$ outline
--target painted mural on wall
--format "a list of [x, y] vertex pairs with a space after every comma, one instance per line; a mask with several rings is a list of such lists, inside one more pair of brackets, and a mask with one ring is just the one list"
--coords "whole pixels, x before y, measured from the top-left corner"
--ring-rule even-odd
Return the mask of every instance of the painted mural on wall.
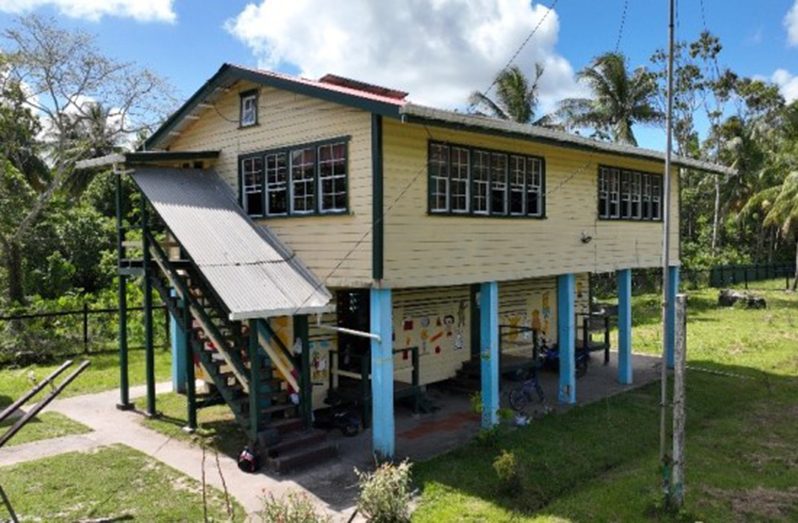
[[[462, 300], [458, 302], [430, 303], [405, 308], [399, 311], [398, 318], [394, 320], [394, 342], [395, 349], [418, 347], [420, 357], [437, 355], [465, 349], [468, 308], [467, 300]], [[410, 352], [398, 354], [399, 359], [410, 359]]]
[[519, 293], [512, 296], [505, 296], [500, 313], [500, 324], [506, 326], [502, 331], [503, 349], [511, 352], [515, 349], [520, 350], [528, 349], [533, 342], [533, 334], [529, 329], [535, 329], [543, 339], [549, 340], [556, 336], [556, 297], [551, 289]]

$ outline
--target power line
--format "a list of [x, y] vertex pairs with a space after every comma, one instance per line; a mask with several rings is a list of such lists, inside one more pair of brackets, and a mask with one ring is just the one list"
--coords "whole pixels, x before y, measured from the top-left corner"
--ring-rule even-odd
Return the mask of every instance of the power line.
[[616, 40], [615, 49], [615, 53], [617, 54], [619, 50], [625, 26], [628, 8], [628, 0], [624, 0], [621, 17], [619, 28]]
[[[481, 92], [486, 96], [496, 84], [499, 76], [502, 72], [509, 68], [527, 44], [533, 37], [551, 12], [553, 11], [559, 0], [553, 0], [552, 4], [547, 9], [534, 28], [512, 55], [505, 65], [500, 70], [486, 90]], [[473, 102], [469, 104], [467, 112], [470, 112], [477, 104]]]

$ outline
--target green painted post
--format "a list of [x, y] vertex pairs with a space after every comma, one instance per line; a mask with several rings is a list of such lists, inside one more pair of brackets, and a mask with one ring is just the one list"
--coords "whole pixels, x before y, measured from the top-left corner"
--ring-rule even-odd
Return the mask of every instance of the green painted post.
[[310, 429], [312, 425], [312, 408], [313, 386], [311, 381], [310, 372], [309, 335], [308, 319], [307, 315], [293, 316], [294, 338], [301, 340], [300, 396], [300, 412], [303, 423], [306, 429]]
[[151, 257], [149, 241], [149, 228], [147, 202], [145, 197], [142, 193], [141, 216], [143, 263], [143, 276], [144, 290], [143, 303], [145, 346], [147, 408], [146, 412], [147, 416], [153, 417], [157, 415], [155, 393], [154, 358], [153, 329], [151, 263]]
[[193, 332], [192, 331], [192, 319], [187, 300], [182, 300], [183, 323], [185, 331], [184, 341], [185, 345], [184, 349], [186, 369], [185, 368], [186, 380], [187, 412], [188, 423], [186, 429], [192, 433], [197, 427], [196, 391], [194, 361], [192, 347]]
[[[120, 400], [116, 407], [122, 410], [128, 410], [132, 408], [129, 398], [128, 359], [127, 326], [127, 276], [119, 273], [118, 280], [119, 327], [118, 331], [119, 353], [120, 385]], [[121, 174], [114, 174], [116, 185], [115, 191], [116, 203], [118, 271], [121, 267], [121, 260], [125, 258], [126, 250], [123, 244], [125, 234], [123, 226], [122, 189]]]
[[257, 320], [249, 320], [248, 347], [248, 358], [250, 363], [249, 396], [250, 438], [253, 445], [256, 442], [259, 429], [261, 424], [260, 399], [261, 386], [260, 385], [260, 374], [258, 338], [258, 333]]

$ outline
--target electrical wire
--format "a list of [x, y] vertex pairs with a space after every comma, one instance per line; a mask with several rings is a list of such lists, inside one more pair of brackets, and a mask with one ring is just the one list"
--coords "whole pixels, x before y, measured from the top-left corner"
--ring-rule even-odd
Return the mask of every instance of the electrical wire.
[[[499, 75], [511, 66], [512, 64], [528, 43], [531, 40], [547, 18], [549, 13], [553, 11], [559, 0], [553, 0], [552, 4], [547, 9], [534, 28], [512, 55], [505, 65], [499, 71], [499, 72], [488, 87], [488, 88], [481, 92], [486, 96], [497, 83]], [[466, 112], [470, 112], [478, 105], [474, 102], [471, 102], [468, 107]]]
[[625, 26], [628, 8], [628, 0], [624, 0], [622, 11], [621, 18], [614, 51], [617, 54], [619, 50]]

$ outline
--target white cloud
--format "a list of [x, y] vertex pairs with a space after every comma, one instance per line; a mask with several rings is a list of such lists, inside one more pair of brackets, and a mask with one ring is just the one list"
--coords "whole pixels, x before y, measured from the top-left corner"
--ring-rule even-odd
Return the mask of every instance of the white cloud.
[[795, 0], [793, 5], [786, 15], [783, 22], [787, 32], [789, 45], [798, 46], [798, 0]]
[[775, 71], [771, 77], [772, 81], [779, 86], [780, 92], [788, 103], [798, 99], [798, 76], [792, 75], [789, 71], [780, 68]]
[[[326, 73], [333, 73], [377, 84], [409, 91], [412, 101], [442, 107], [464, 107], [469, 94], [475, 89], [484, 90], [549, 9], [526, 0], [404, 0], [332, 2], [328, 0], [299, 0], [287, 1], [263, 0], [258, 4], [248, 4], [241, 13], [226, 23], [227, 30], [251, 48], [261, 68], [273, 69], [290, 64], [298, 68], [302, 76], [317, 78]], [[555, 51], [560, 23], [558, 17], [552, 10], [515, 61], [530, 76], [536, 61], [546, 66], [541, 82], [541, 104], [538, 114], [551, 110], [557, 100], [580, 93], [571, 64]]]
[[107, 16], [130, 18], [143, 22], [164, 22], [173, 23], [177, 18], [173, 8], [173, 0], [0, 0], [0, 11], [18, 14], [26, 13], [42, 7], [50, 7], [55, 9], [60, 13], [68, 17], [99, 21], [102, 17]]

